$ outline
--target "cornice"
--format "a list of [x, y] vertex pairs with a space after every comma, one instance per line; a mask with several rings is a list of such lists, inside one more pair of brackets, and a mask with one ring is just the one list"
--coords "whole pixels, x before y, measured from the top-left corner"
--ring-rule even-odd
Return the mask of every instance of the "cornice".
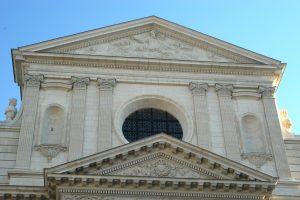
[[186, 197], [214, 197], [220, 198], [224, 197], [244, 199], [250, 198], [253, 199], [260, 199], [259, 195], [271, 195], [272, 190], [275, 188], [275, 183], [242, 181], [216, 180], [183, 179], [161, 178], [143, 177], [109, 176], [68, 175], [68, 174], [49, 174], [48, 177], [49, 189], [55, 191], [54, 187], [58, 193], [89, 194], [104, 194], [135, 195], [152, 196], [150, 195], [161, 196]]
[[97, 67], [119, 69], [141, 70], [150, 71], [171, 71], [176, 72], [199, 73], [209, 73], [226, 74], [239, 75], [262, 76], [279, 76], [274, 73], [278, 70], [277, 66], [271, 65], [228, 63], [209, 62], [193, 61], [167, 60], [158, 59], [136, 58], [115, 57], [109, 56], [98, 56], [84, 55], [64, 54], [42, 53], [35, 53], [27, 52], [23, 54], [27, 63], [34, 64], [62, 65], [89, 67]]

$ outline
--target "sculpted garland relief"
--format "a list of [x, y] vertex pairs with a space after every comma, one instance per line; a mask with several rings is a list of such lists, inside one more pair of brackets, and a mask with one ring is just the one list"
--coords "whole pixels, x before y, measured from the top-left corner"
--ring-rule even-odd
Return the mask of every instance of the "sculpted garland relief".
[[187, 60], [204, 61], [233, 62], [232, 60], [219, 56], [211, 52], [205, 51], [203, 49], [172, 39], [168, 38], [164, 33], [154, 30], [152, 31], [136, 35], [134, 35], [114, 41], [113, 42], [100, 44], [71, 51], [70, 53], [78, 54], [99, 55], [115, 56], [134, 57], [154, 58], [165, 59]]
[[201, 178], [205, 177], [205, 176], [191, 169], [184, 166], [167, 161], [163, 159], [156, 159], [156, 160], [149, 162], [142, 163], [141, 165], [135, 166], [125, 169], [121, 171], [116, 171], [110, 174], [116, 175], [135, 176], [139, 176], [160, 177], [166, 177], [187, 178]]

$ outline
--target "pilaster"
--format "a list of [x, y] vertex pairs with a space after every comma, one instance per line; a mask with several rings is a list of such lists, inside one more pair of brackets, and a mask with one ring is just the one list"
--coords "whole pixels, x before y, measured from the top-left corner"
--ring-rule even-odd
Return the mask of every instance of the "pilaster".
[[33, 145], [34, 131], [38, 106], [39, 95], [40, 85], [43, 80], [43, 75], [33, 75], [25, 74], [24, 78], [25, 82], [25, 86], [23, 96], [23, 109], [21, 126], [20, 133], [18, 148], [17, 152], [16, 165], [17, 168], [30, 168], [31, 157]]
[[71, 77], [71, 82], [73, 86], [72, 97], [71, 113], [70, 126], [70, 130], [69, 151], [69, 160], [74, 160], [82, 157], [83, 155], [84, 129], [85, 111], [87, 86], [89, 83], [89, 78], [75, 77]]
[[264, 108], [265, 115], [269, 132], [271, 140], [272, 147], [278, 175], [281, 179], [291, 178], [291, 174], [289, 169], [287, 157], [285, 150], [284, 142], [282, 137], [280, 123], [278, 114], [277, 109], [276, 100], [274, 96], [276, 88], [274, 87], [266, 87], [260, 86], [259, 89], [262, 95], [262, 100]]
[[225, 148], [227, 157], [234, 160], [239, 161], [241, 153], [238, 144], [239, 144], [236, 126], [235, 121], [235, 117], [233, 105], [232, 101], [232, 97], [233, 85], [230, 85], [216, 84], [216, 90], [218, 94], [221, 116], [223, 131], [225, 143]]
[[97, 148], [98, 152], [101, 151], [111, 148], [112, 144], [112, 117], [113, 95], [113, 89], [116, 83], [116, 79], [106, 79], [98, 78], [97, 82], [99, 87], [99, 113], [98, 134], [98, 143]]
[[211, 145], [209, 129], [209, 119], [207, 103], [207, 99], [206, 92], [208, 88], [208, 84], [207, 83], [203, 83], [191, 82], [189, 85], [189, 89], [191, 90], [193, 97], [194, 106], [195, 122], [196, 126], [197, 142], [200, 147], [210, 150], [211, 149]]

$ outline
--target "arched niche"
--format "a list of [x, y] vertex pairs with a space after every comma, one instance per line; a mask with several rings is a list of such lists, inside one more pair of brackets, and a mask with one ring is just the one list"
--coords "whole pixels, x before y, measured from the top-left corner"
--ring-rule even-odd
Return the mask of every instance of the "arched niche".
[[243, 145], [243, 149], [244, 153], [267, 153], [266, 143], [264, 134], [264, 130], [262, 126], [261, 122], [258, 117], [257, 117], [253, 114], [248, 113], [243, 116], [241, 120], [241, 126]]
[[62, 145], [64, 144], [66, 127], [65, 124], [66, 119], [66, 115], [64, 110], [62, 106], [58, 105], [50, 105], [44, 112], [42, 124], [41, 135], [41, 139], [40, 144], [57, 144]]

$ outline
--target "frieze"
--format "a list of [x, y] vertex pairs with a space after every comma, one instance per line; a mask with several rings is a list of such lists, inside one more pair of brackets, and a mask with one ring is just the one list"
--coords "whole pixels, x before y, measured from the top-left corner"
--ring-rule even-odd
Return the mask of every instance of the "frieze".
[[254, 194], [256, 193], [248, 194], [238, 194], [230, 192], [222, 193], [210, 192], [212, 191], [204, 192], [192, 192], [164, 191], [160, 190], [152, 191], [145, 191], [117, 190], [107, 190], [87, 189], [60, 188], [58, 191], [63, 200], [69, 200], [73, 199], [78, 200], [108, 200], [131, 199], [143, 199], [147, 200], [147, 199], [151, 200], [158, 199], [166, 200], [173, 199], [198, 199], [200, 198], [204, 200], [215, 199], [243, 199], [247, 200], [248, 199], [259, 200], [266, 199], [266, 196], [262, 194]]
[[132, 62], [131, 64], [119, 64], [111, 62], [91, 61], [87, 62], [84, 60], [80, 60], [56, 59], [39, 58], [27, 57], [27, 62], [38, 64], [66, 65], [72, 66], [93, 67], [97, 67], [113, 69], [125, 69], [132, 70], [155, 71], [163, 71], [167, 72], [171, 71], [174, 72], [201, 73], [213, 73], [235, 75], [263, 76], [274, 77], [273, 71], [261, 69], [263, 70], [241, 69], [233, 69], [228, 70], [228, 67], [224, 68], [218, 67], [215, 68], [210, 65], [201, 64], [201, 67], [197, 66], [188, 66], [184, 64], [170, 64], [166, 63], [154, 64], [144, 63], [146, 64], [140, 63], [136, 63]]

